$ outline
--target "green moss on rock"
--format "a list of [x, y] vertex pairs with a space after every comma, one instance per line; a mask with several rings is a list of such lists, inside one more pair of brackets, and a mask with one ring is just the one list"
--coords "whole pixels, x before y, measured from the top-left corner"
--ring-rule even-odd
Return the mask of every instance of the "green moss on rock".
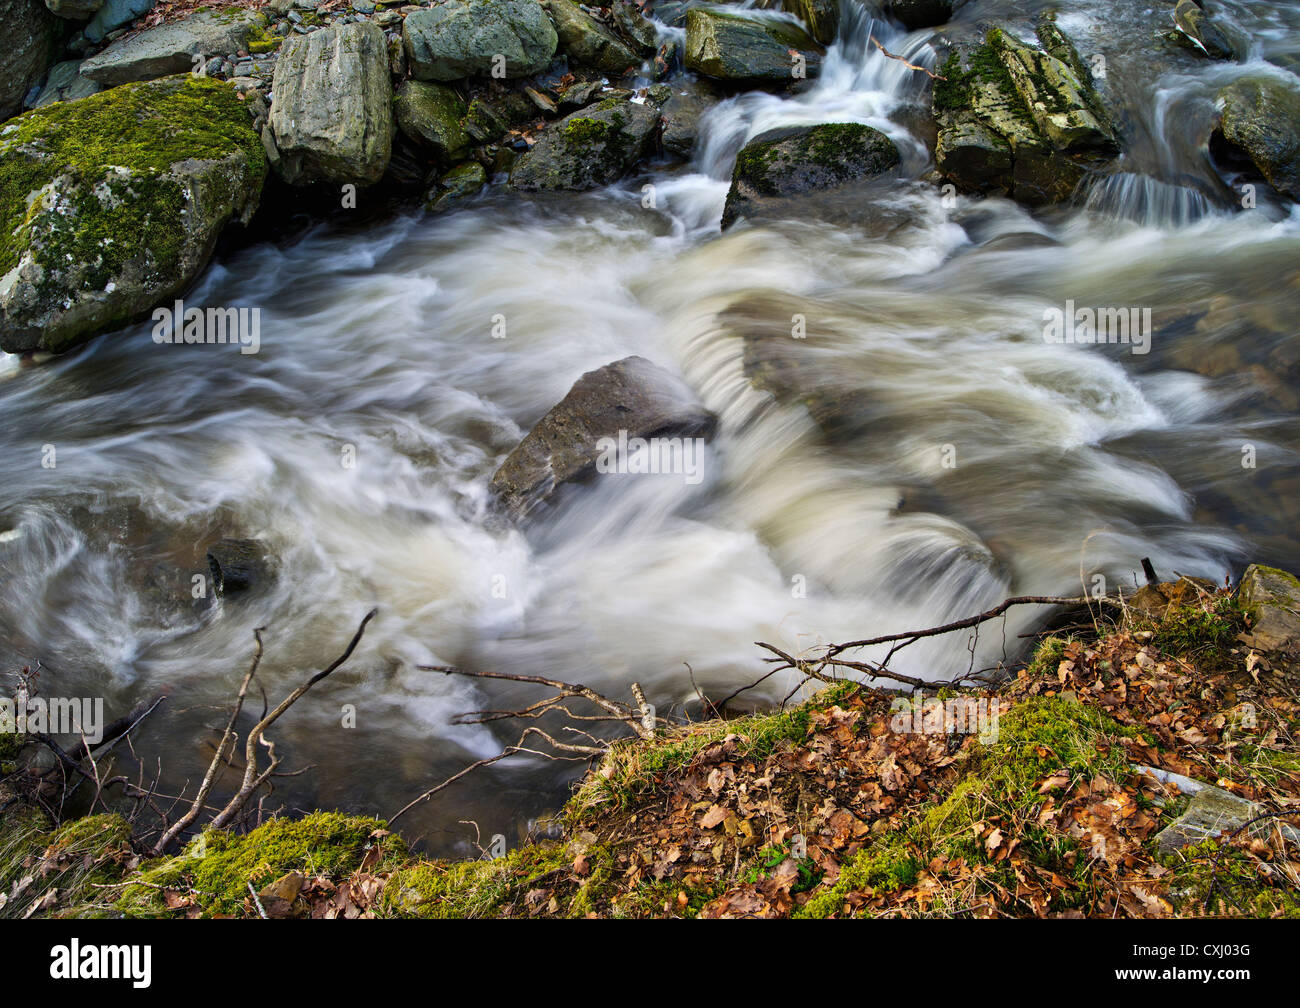
[[11, 352], [38, 348], [61, 351], [102, 329], [128, 320], [189, 283], [205, 263], [221, 227], [231, 218], [252, 216], [266, 171], [265, 155], [248, 113], [229, 84], [184, 75], [146, 83], [125, 85], [77, 101], [58, 103], [28, 113], [0, 128], [0, 308], [0, 347]]

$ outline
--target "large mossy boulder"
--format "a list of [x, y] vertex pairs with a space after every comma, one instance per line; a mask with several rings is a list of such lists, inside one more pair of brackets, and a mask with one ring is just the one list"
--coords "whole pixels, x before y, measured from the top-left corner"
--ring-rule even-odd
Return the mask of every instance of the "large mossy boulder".
[[534, 146], [517, 160], [510, 174], [510, 186], [521, 191], [557, 190], [583, 191], [610, 184], [623, 177], [648, 150], [660, 118], [658, 107], [649, 102], [639, 103], [628, 99], [610, 98], [572, 114], [545, 129]]
[[548, 67], [556, 52], [559, 36], [538, 0], [445, 0], [437, 6], [412, 12], [403, 22], [403, 35], [411, 76], [421, 80], [451, 81], [473, 76], [492, 77], [500, 59], [504, 61], [500, 68], [506, 78], [527, 77]]
[[191, 71], [196, 67], [196, 57], [202, 57], [204, 61], [214, 56], [230, 54], [247, 49], [251, 38], [265, 28], [265, 15], [245, 10], [219, 11], [208, 10], [119, 40], [82, 64], [80, 74], [104, 88]]
[[620, 75], [637, 65], [639, 60], [629, 47], [610, 30], [568, 0], [544, 0], [546, 9], [554, 23], [562, 50], [568, 55], [571, 65], [582, 66]]
[[538, 422], [493, 475], [490, 487], [497, 500], [512, 517], [521, 518], [552, 497], [561, 485], [583, 481], [593, 476], [602, 451], [601, 438], [619, 439], [621, 432], [629, 439], [712, 437], [717, 428], [717, 417], [698, 403], [690, 389], [676, 376], [640, 356], [631, 356], [584, 374], [561, 401]]
[[470, 140], [464, 125], [467, 108], [465, 102], [455, 90], [446, 85], [430, 82], [407, 80], [397, 89], [394, 105], [398, 128], [411, 140], [431, 152], [440, 163], [447, 164], [457, 161], [466, 153]]
[[229, 84], [183, 75], [157, 81], [127, 85], [72, 102], [59, 103], [27, 113], [0, 128], [0, 349], [13, 353], [39, 349], [61, 352], [108, 328], [131, 321], [186, 288], [206, 266], [221, 230], [231, 221], [247, 222], [256, 210], [267, 168], [264, 152], [249, 113]]
[[270, 124], [281, 159], [277, 169], [288, 183], [298, 185], [320, 182], [371, 184], [382, 178], [391, 157], [394, 128], [393, 98], [384, 32], [370, 21], [327, 28], [288, 39], [281, 49], [274, 76]]
[[1120, 152], [1117, 137], [1076, 51], [1050, 19], [1039, 24], [1040, 48], [1021, 42], [1000, 29], [992, 29], [980, 45], [954, 47], [933, 90], [933, 106], [939, 129], [935, 155], [938, 171], [961, 191], [1008, 195], [1028, 205], [1051, 204], [1069, 198], [1085, 175], [1109, 165]]
[[40, 0], [0, 0], [0, 24], [4, 27], [6, 38], [0, 52], [0, 121], [6, 120], [22, 111], [24, 100], [30, 90], [39, 83], [56, 55], [59, 20]]
[[749, 142], [738, 154], [722, 220], [724, 230], [738, 218], [773, 209], [772, 204], [782, 205], [792, 198], [814, 191], [830, 189], [882, 175], [900, 164], [899, 152], [891, 140], [877, 129], [861, 124], [824, 124], [814, 126], [781, 128], [764, 133]]
[[739, 14], [725, 9], [699, 7], [690, 9], [686, 18], [685, 64], [688, 70], [714, 79], [744, 83], [792, 83], [802, 76], [812, 77], [820, 66], [824, 50], [805, 31], [788, 23]]
[[1218, 100], [1223, 110], [1215, 137], [1245, 155], [1274, 189], [1294, 200], [1300, 201], [1300, 88], [1272, 76], [1255, 76], [1236, 81], [1219, 92]]
[[966, 0], [888, 0], [886, 7], [887, 13], [911, 31], [940, 26], [949, 22], [954, 14], [965, 4]]

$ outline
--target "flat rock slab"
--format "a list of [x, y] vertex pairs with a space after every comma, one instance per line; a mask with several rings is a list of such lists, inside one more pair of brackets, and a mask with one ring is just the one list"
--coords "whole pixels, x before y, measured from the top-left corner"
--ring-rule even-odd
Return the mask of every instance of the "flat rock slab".
[[508, 514], [521, 519], [551, 497], [561, 485], [587, 479], [594, 475], [603, 437], [617, 440], [622, 432], [629, 438], [711, 438], [717, 429], [717, 417], [698, 403], [690, 389], [673, 374], [641, 357], [632, 356], [584, 374], [561, 401], [541, 419], [502, 464], [491, 481], [491, 489]]
[[[1187, 810], [1156, 836], [1159, 852], [1167, 854], [1237, 831], [1267, 811], [1263, 806], [1214, 786], [1202, 785], [1193, 796]], [[1266, 819], [1250, 827], [1251, 836], [1266, 836], [1275, 828], [1281, 828], [1294, 838], [1300, 837], [1300, 832], [1276, 819]]]
[[263, 16], [251, 11], [224, 12], [202, 11], [180, 21], [160, 26], [118, 41], [82, 64], [81, 75], [104, 88], [191, 71], [197, 54], [206, 58], [234, 53], [247, 47], [250, 33], [265, 23]]

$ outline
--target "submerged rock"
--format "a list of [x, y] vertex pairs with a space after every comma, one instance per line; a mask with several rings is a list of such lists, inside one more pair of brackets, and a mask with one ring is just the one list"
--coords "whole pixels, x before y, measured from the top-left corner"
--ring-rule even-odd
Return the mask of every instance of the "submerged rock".
[[292, 185], [319, 182], [370, 184], [380, 180], [390, 161], [394, 129], [393, 102], [385, 39], [382, 30], [371, 22], [362, 22], [324, 29], [286, 40], [276, 65], [270, 124], [281, 159], [279, 174]]
[[398, 126], [407, 137], [431, 151], [440, 162], [449, 163], [463, 157], [469, 145], [469, 137], [464, 128], [464, 120], [467, 110], [465, 103], [458, 93], [449, 86], [430, 82], [407, 80], [397, 90], [394, 106]]
[[206, 558], [216, 594], [223, 596], [244, 592], [265, 582], [273, 569], [269, 551], [263, 541], [255, 539], [237, 539], [227, 538], [217, 542], [207, 551]]
[[946, 80], [935, 81], [933, 106], [939, 129], [935, 156], [939, 173], [963, 191], [1005, 194], [1032, 206], [1066, 200], [1087, 173], [1105, 168], [1120, 152], [1115, 132], [1073, 47], [1051, 20], [1040, 23], [1039, 38], [1044, 48], [1031, 47], [994, 28], [981, 45], [954, 48], [941, 71]]
[[610, 98], [571, 114], [543, 131], [535, 145], [518, 159], [510, 175], [510, 186], [523, 191], [554, 190], [583, 191], [610, 184], [625, 175], [646, 152], [659, 121], [659, 109], [649, 102], [639, 103], [626, 99]]
[[610, 73], [620, 75], [639, 62], [633, 51], [613, 33], [569, 0], [544, 0], [546, 9], [555, 25], [562, 49], [569, 57], [571, 64], [590, 67]]
[[722, 228], [727, 228], [736, 220], [772, 203], [817, 190], [828, 189], [878, 176], [897, 166], [900, 159], [895, 145], [880, 131], [862, 124], [825, 124], [816, 126], [783, 128], [766, 132], [748, 143], [738, 154], [722, 218]]
[[550, 20], [537, 0], [446, 0], [438, 6], [413, 12], [404, 20], [403, 33], [411, 75], [417, 79], [448, 81], [474, 76], [491, 76], [500, 57], [505, 78], [526, 77], [545, 69], [554, 57], [558, 43], [558, 36]]
[[166, 24], [120, 40], [83, 62], [81, 74], [103, 88], [190, 71], [194, 69], [196, 55], [206, 58], [247, 50], [251, 37], [265, 26], [266, 18], [257, 12], [237, 10], [233, 12], [202, 11], [177, 22]]
[[22, 111], [24, 100], [31, 89], [38, 84], [55, 57], [59, 20], [40, 0], [0, 0], [0, 25], [4, 26], [7, 37], [0, 59], [0, 121], [6, 120]]
[[957, 10], [964, 6], [966, 0], [888, 0], [886, 9], [889, 14], [904, 25], [907, 29], [912, 31], [946, 24]]
[[700, 7], [689, 10], [686, 19], [686, 42], [685, 63], [688, 70], [716, 79], [738, 82], [770, 82], [791, 83], [803, 76], [812, 77], [820, 66], [823, 50], [805, 31], [787, 23], [750, 17], [721, 9]]
[[622, 431], [630, 438], [711, 438], [716, 431], [717, 417], [698, 403], [689, 388], [671, 373], [639, 356], [631, 356], [582, 375], [561, 402], [551, 409], [513, 450], [492, 478], [491, 489], [502, 506], [514, 517], [521, 518], [552, 497], [561, 485], [583, 480], [594, 475], [602, 438], [618, 438]]
[[186, 75], [121, 87], [72, 102], [58, 103], [28, 113], [0, 129], [0, 275], [0, 349], [13, 353], [39, 349], [61, 352], [105, 329], [130, 321], [186, 288], [205, 267], [221, 230], [231, 221], [247, 222], [256, 210], [267, 168], [262, 146], [248, 112], [229, 84]]
[[1215, 137], [1245, 155], [1274, 189], [1294, 200], [1300, 200], [1300, 89], [1273, 77], [1257, 76], [1236, 81], [1218, 93], [1223, 112]]

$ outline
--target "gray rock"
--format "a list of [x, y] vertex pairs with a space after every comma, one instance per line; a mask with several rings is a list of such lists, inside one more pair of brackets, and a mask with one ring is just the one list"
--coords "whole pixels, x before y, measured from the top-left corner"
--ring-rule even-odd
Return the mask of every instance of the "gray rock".
[[104, 4], [104, 0], [45, 0], [46, 5], [52, 13], [62, 18], [72, 20], [85, 20], [97, 13]]
[[46, 82], [33, 107], [39, 108], [60, 101], [73, 101], [99, 92], [102, 88], [79, 74], [80, 61], [67, 61], [57, 64], [51, 68]]
[[545, 7], [555, 25], [562, 49], [569, 57], [571, 65], [584, 66], [620, 75], [639, 62], [635, 54], [611, 31], [568, 0], [544, 0]]
[[231, 221], [247, 222], [256, 210], [266, 172], [265, 158], [247, 109], [228, 84], [184, 75], [153, 82], [139, 83], [29, 112], [0, 130], [0, 189], [26, 192], [17, 205], [0, 205], [0, 232], [14, 238], [0, 254], [0, 349], [13, 353], [34, 350], [61, 352], [104, 330], [129, 322], [187, 288], [205, 267], [221, 231]]
[[436, 159], [444, 164], [459, 160], [466, 152], [470, 141], [463, 124], [467, 110], [465, 102], [451, 87], [431, 82], [407, 80], [397, 89], [394, 105], [398, 127], [410, 139], [432, 151]]
[[602, 438], [618, 438], [621, 431], [629, 438], [712, 437], [716, 431], [717, 417], [700, 405], [688, 387], [671, 373], [639, 356], [632, 356], [584, 374], [559, 404], [552, 408], [516, 447], [493, 476], [490, 490], [509, 514], [521, 519], [552, 498], [560, 486], [586, 480], [594, 475]]
[[[1214, 786], [1202, 785], [1192, 796], [1190, 804], [1184, 813], [1173, 821], [1157, 835], [1157, 846], [1160, 853], [1167, 854], [1236, 832], [1252, 820], [1268, 811], [1261, 805]], [[1268, 819], [1255, 824], [1247, 829], [1248, 836], [1263, 837], [1279, 827], [1288, 833], [1293, 842], [1300, 838], [1300, 832], [1276, 819]]]
[[324, 182], [371, 184], [381, 179], [390, 161], [394, 131], [393, 101], [385, 39], [381, 28], [369, 22], [327, 28], [285, 42], [275, 72], [272, 91], [274, 96], [270, 122], [282, 160], [279, 172], [291, 185]]
[[683, 81], [674, 81], [672, 92], [664, 104], [662, 111], [664, 122], [662, 141], [664, 150], [684, 159], [691, 157], [698, 135], [699, 122], [705, 112], [719, 99], [704, 87], [697, 85], [693, 86]]
[[1039, 24], [1040, 49], [1024, 44], [997, 28], [989, 32], [982, 45], [954, 47], [941, 70], [946, 80], [937, 81], [933, 90], [933, 108], [939, 129], [935, 155], [938, 173], [965, 192], [1006, 194], [1031, 206], [1067, 200], [1087, 173], [1107, 168], [1119, 153], [1118, 140], [1076, 53], [1051, 20]]
[[644, 15], [641, 9], [629, 0], [614, 0], [611, 6], [611, 11], [615, 24], [626, 39], [643, 54], [653, 53], [658, 45], [658, 32], [652, 21]]
[[829, 45], [834, 41], [838, 33], [840, 20], [840, 11], [839, 0], [783, 0], [783, 9], [803, 21], [810, 35], [820, 44]]
[[572, 114], [545, 129], [534, 146], [519, 158], [510, 174], [510, 186], [523, 191], [554, 190], [583, 191], [609, 184], [623, 177], [646, 152], [660, 118], [658, 108], [649, 103], [638, 103], [625, 99], [609, 98]]
[[1172, 15], [1180, 35], [1189, 42], [1191, 47], [1215, 60], [1233, 60], [1236, 56], [1233, 45], [1227, 34], [1217, 21], [1209, 16], [1194, 0], [1179, 0]]
[[508, 78], [526, 77], [547, 68], [556, 52], [559, 37], [538, 0], [445, 0], [437, 6], [410, 14], [404, 21], [403, 30], [410, 72], [416, 79], [448, 81], [474, 76], [492, 76], [499, 57], [504, 59], [504, 76]]
[[81, 69], [82, 75], [105, 88], [193, 70], [196, 54], [209, 58], [248, 49], [250, 33], [266, 24], [261, 14], [249, 11], [228, 14], [211, 11], [202, 11], [180, 21], [154, 28], [114, 43], [99, 54], [86, 60]]
[[964, 6], [965, 0], [889, 0], [886, 9], [889, 14], [904, 25], [907, 29], [912, 31], [946, 24], [957, 10]]
[[793, 83], [801, 72], [811, 78], [820, 67], [823, 50], [805, 31], [786, 23], [749, 17], [726, 10], [700, 7], [691, 9], [686, 18], [685, 64], [688, 70], [716, 79], [749, 83], [756, 82]]
[[807, 127], [792, 127], [769, 131], [752, 140], [738, 154], [722, 220], [724, 230], [740, 217], [753, 215], [758, 210], [771, 211], [773, 202], [780, 203], [813, 191], [829, 189], [873, 178], [889, 171], [899, 164], [899, 154], [894, 144], [880, 131], [862, 124], [825, 124]]
[[20, 112], [31, 89], [40, 82], [54, 58], [59, 21], [40, 0], [0, 0], [0, 25], [4, 26], [7, 38], [0, 54], [0, 121], [6, 120]]
[[1300, 201], [1300, 88], [1274, 77], [1261, 75], [1238, 80], [1222, 90], [1218, 97], [1222, 111], [1217, 137], [1249, 158], [1274, 189], [1294, 200]]
[[1250, 565], [1244, 573], [1238, 587], [1237, 600], [1250, 622], [1249, 633], [1244, 637], [1248, 645], [1267, 653], [1294, 656], [1300, 653], [1300, 580], [1288, 572], [1260, 565]]
[[84, 29], [85, 37], [92, 43], [101, 42], [112, 33], [130, 24], [153, 9], [157, 0], [105, 0], [103, 5]]

